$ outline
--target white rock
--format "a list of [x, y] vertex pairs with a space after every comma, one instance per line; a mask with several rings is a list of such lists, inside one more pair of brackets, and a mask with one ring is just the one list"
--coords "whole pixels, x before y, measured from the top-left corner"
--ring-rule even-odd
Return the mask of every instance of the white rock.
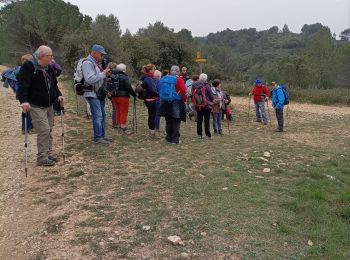
[[53, 189], [50, 189], [46, 190], [46, 193], [48, 194], [55, 193]]
[[182, 255], [181, 256], [186, 259], [189, 259], [189, 254], [184, 252], [180, 254]]
[[264, 157], [266, 157], [270, 158], [271, 156], [270, 152], [264, 152]]
[[263, 157], [259, 157], [259, 159], [263, 160], [261, 161], [269, 162], [269, 160]]
[[263, 179], [265, 177], [261, 176], [254, 176], [259, 179]]
[[181, 243], [179, 242], [182, 242], [180, 237], [175, 235], [176, 236], [170, 236], [167, 238], [169, 242], [170, 241], [173, 245], [177, 245]]
[[227, 191], [228, 189], [228, 187], [225, 187], [221, 190]]
[[269, 168], [264, 168], [263, 171], [265, 173], [270, 173], [271, 171], [271, 169]]
[[248, 173], [254, 173], [250, 170], [248, 170]]
[[144, 226], [141, 228], [145, 231], [148, 231], [152, 228], [149, 226]]
[[109, 241], [114, 241], [114, 239], [115, 238], [111, 237], [110, 236]]
[[103, 244], [105, 243], [101, 241], [99, 244], [101, 246], [105, 245]]
[[309, 246], [313, 246], [315, 244], [310, 240], [308, 240], [308, 244]]
[[207, 236], [207, 233], [205, 232], [201, 232], [201, 234], [203, 237]]

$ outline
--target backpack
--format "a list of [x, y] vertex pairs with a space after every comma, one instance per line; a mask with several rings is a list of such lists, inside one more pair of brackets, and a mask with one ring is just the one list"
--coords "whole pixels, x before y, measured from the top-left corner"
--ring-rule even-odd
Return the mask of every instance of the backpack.
[[82, 68], [83, 62], [87, 60], [86, 58], [83, 58], [79, 60], [74, 73], [74, 81], [73, 85], [75, 93], [78, 95], [83, 95], [85, 91], [91, 91], [93, 90], [93, 86], [85, 86], [84, 78]]
[[289, 91], [286, 85], [282, 84], [281, 87], [282, 90], [284, 94], [285, 99], [284, 101], [284, 105], [288, 105], [290, 101]]
[[177, 80], [176, 76], [167, 75], [160, 80], [160, 100], [163, 101], [170, 101], [181, 100], [181, 95], [176, 92], [176, 84]]
[[144, 89], [142, 84], [144, 83], [140, 80], [137, 84], [135, 89], [136, 97], [142, 100], [144, 100], [146, 97], [146, 90]]
[[111, 72], [112, 73], [109, 80], [107, 82], [106, 87], [106, 91], [111, 94], [112, 97], [117, 97], [120, 89], [120, 74]]
[[223, 96], [222, 92], [217, 91], [215, 87], [212, 87], [211, 89], [213, 94], [214, 104], [219, 106], [219, 109], [222, 109], [223, 103]]
[[196, 109], [200, 110], [207, 106], [209, 104], [207, 98], [206, 93], [206, 89], [204, 85], [200, 86], [202, 87], [196, 88], [195, 88], [193, 93], [192, 96], [192, 103], [195, 105]]
[[191, 97], [192, 93], [192, 90], [193, 80], [189, 79], [190, 80], [187, 80], [185, 84], [186, 86], [186, 93], [187, 97]]

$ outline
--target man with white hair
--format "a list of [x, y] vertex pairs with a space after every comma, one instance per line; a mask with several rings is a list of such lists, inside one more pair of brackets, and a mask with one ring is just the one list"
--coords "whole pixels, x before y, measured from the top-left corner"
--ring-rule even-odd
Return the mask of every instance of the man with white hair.
[[193, 84], [192, 102], [195, 104], [195, 108], [197, 113], [197, 134], [199, 138], [202, 138], [202, 130], [203, 116], [204, 118], [205, 133], [207, 138], [211, 139], [210, 126], [210, 117], [212, 109], [212, 104], [214, 100], [210, 85], [207, 81], [208, 77], [207, 74], [202, 73], [199, 77], [199, 80]]
[[37, 162], [38, 166], [52, 166], [59, 160], [53, 155], [52, 146], [52, 135], [51, 135], [54, 119], [53, 105], [58, 99], [62, 108], [64, 104], [64, 98], [59, 89], [54, 69], [50, 65], [53, 58], [53, 53], [50, 47], [42, 45], [38, 48], [34, 55], [34, 59], [25, 62], [22, 66], [17, 77], [20, 88], [18, 94], [18, 98], [21, 104], [22, 110], [25, 113], [30, 112], [32, 119], [32, 123], [37, 133], [37, 147], [38, 151], [37, 158]]
[[160, 102], [161, 100], [160, 110], [161, 116], [165, 116], [166, 126], [166, 142], [173, 144], [180, 144], [180, 129], [181, 121], [186, 121], [186, 108], [185, 104], [187, 96], [186, 95], [186, 87], [182, 78], [179, 76], [180, 70], [178, 66], [175, 65], [171, 67], [170, 75], [163, 77], [160, 81]]

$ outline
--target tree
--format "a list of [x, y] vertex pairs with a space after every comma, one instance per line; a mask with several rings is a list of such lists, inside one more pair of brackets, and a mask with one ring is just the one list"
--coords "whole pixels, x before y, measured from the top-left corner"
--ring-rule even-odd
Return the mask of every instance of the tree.
[[290, 32], [289, 28], [287, 24], [284, 24], [284, 26], [282, 30], [282, 33], [286, 34], [290, 33]]
[[345, 41], [350, 42], [350, 28], [347, 28], [349, 29], [345, 29], [344, 32], [343, 30], [339, 36], [342, 41]]
[[7, 45], [20, 51], [32, 51], [40, 45], [44, 44], [49, 45], [54, 48], [58, 47], [62, 38], [67, 32], [77, 30], [84, 21], [86, 17], [80, 13], [78, 7], [60, 0], [29, 0], [23, 1], [13, 2], [6, 5], [0, 10], [0, 28], [2, 37], [6, 38]]

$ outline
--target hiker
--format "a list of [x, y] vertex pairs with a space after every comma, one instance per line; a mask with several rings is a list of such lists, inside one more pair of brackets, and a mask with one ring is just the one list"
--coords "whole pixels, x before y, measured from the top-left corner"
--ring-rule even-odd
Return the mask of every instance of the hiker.
[[265, 103], [268, 99], [270, 95], [268, 90], [266, 86], [261, 83], [263, 82], [259, 79], [256, 80], [256, 84], [255, 86], [249, 94], [250, 96], [253, 95], [256, 111], [256, 122], [263, 122], [264, 125], [267, 125], [268, 121], [267, 114], [265, 108]]
[[284, 93], [281, 85], [278, 85], [272, 84], [271, 96], [272, 102], [273, 107], [274, 107], [277, 120], [278, 124], [278, 129], [277, 127], [276, 132], [283, 132], [284, 130], [284, 123], [283, 112], [285, 101], [285, 95]]
[[[17, 80], [17, 76], [20, 70], [21, 66], [16, 66], [18, 67], [12, 68], [7, 70], [2, 73], [2, 81], [4, 82], [4, 86], [9, 85], [15, 94], [17, 101], [18, 99], [19, 85]], [[25, 119], [27, 116], [27, 133], [34, 133], [35, 131], [32, 124], [32, 120], [29, 112], [26, 113], [22, 112], [21, 115], [21, 126], [22, 134], [25, 134]], [[33, 59], [33, 55], [31, 54], [26, 54], [21, 57], [21, 65], [22, 65], [27, 61], [29, 61]]]
[[[112, 124], [112, 128], [119, 130], [118, 129], [116, 116], [116, 112], [117, 113], [114, 105], [113, 104], [112, 97], [111, 95], [107, 95], [107, 98], [110, 100], [112, 108], [111, 114]], [[117, 63], [113, 62], [109, 62], [106, 67], [107, 69], [108, 67], [111, 71], [116, 71], [117, 69]], [[105, 62], [107, 61], [104, 57], [101, 63], [102, 64], [102, 68], [104, 67], [103, 62]], [[109, 78], [107, 78], [107, 81], [111, 79]]]
[[199, 77], [198, 75], [193, 75], [191, 80], [189, 80], [186, 82], [187, 94], [188, 114], [189, 118], [191, 121], [193, 116], [195, 120], [195, 122], [197, 122], [197, 115], [195, 107], [195, 105], [192, 101], [192, 99], [193, 87], [194, 83], [198, 81]]
[[226, 120], [232, 121], [232, 112], [229, 105], [231, 102], [231, 98], [229, 94], [225, 91], [221, 89], [221, 90], [223, 97], [224, 103], [223, 101], [222, 112], [222, 121], [226, 115]]
[[186, 81], [191, 79], [187, 72], [187, 67], [182, 67], [181, 69], [181, 73], [180, 78], [182, 78], [184, 82], [184, 83], [188, 82]]
[[17, 77], [19, 86], [18, 98], [21, 104], [22, 110], [25, 114], [30, 111], [33, 125], [37, 133], [37, 147], [38, 151], [37, 158], [37, 162], [38, 166], [53, 166], [59, 160], [53, 155], [52, 146], [52, 136], [51, 134], [54, 121], [53, 116], [53, 103], [58, 99], [62, 108], [64, 104], [64, 99], [58, 87], [58, 84], [54, 70], [50, 65], [53, 57], [53, 53], [50, 47], [42, 45], [35, 51], [33, 60], [24, 62]]
[[149, 137], [153, 139], [156, 138], [155, 126], [156, 108], [156, 100], [159, 95], [157, 91], [156, 86], [154, 80], [154, 73], [156, 69], [155, 65], [153, 64], [148, 64], [143, 67], [143, 74], [140, 80], [142, 82], [142, 86], [145, 91], [144, 102], [148, 110], [148, 127], [150, 131]]
[[101, 63], [103, 56], [107, 54], [103, 46], [96, 44], [92, 46], [91, 52], [82, 64], [82, 69], [84, 81], [84, 85], [90, 87], [90, 89], [86, 89], [83, 95], [85, 99], [86, 99], [90, 106], [93, 128], [93, 143], [96, 144], [109, 145], [113, 140], [105, 136], [106, 121], [105, 102], [105, 98], [99, 98], [97, 95], [98, 90], [102, 87], [106, 78], [110, 72], [110, 68], [102, 69]]
[[110, 78], [112, 84], [116, 84], [117, 88], [111, 88], [112, 103], [115, 108], [116, 112], [116, 125], [119, 133], [124, 134], [128, 134], [126, 126], [128, 114], [129, 105], [129, 101], [130, 95], [136, 98], [136, 95], [131, 85], [130, 80], [126, 72], [126, 65], [122, 63], [117, 65], [115, 70], [112, 70]]
[[202, 130], [203, 116], [204, 118], [205, 134], [208, 139], [211, 139], [210, 126], [210, 118], [212, 107], [213, 97], [210, 84], [207, 81], [208, 77], [207, 74], [201, 73], [199, 77], [198, 81], [193, 84], [192, 103], [194, 103], [197, 115], [197, 134], [198, 138], [202, 138]]
[[180, 144], [180, 131], [181, 121], [186, 121], [186, 88], [183, 79], [179, 76], [180, 70], [178, 66], [175, 65], [171, 67], [170, 74], [162, 78], [160, 81], [161, 88], [160, 93], [161, 106], [160, 110], [161, 112], [161, 116], [165, 116], [166, 126], [166, 141], [171, 144]]
[[216, 79], [212, 82], [212, 86], [211, 90], [213, 95], [212, 116], [213, 114], [213, 124], [214, 134], [217, 134], [222, 135], [222, 109], [224, 101], [223, 96], [223, 95], [220, 88], [221, 84], [220, 80]]
[[[156, 100], [156, 108], [155, 125], [155, 129], [156, 133], [160, 133], [160, 97], [157, 97]], [[154, 75], [154, 80], [158, 94], [160, 91], [160, 86], [161, 88], [160, 81], [160, 80], [162, 76], [162, 72], [158, 71], [160, 70], [155, 70]]]

